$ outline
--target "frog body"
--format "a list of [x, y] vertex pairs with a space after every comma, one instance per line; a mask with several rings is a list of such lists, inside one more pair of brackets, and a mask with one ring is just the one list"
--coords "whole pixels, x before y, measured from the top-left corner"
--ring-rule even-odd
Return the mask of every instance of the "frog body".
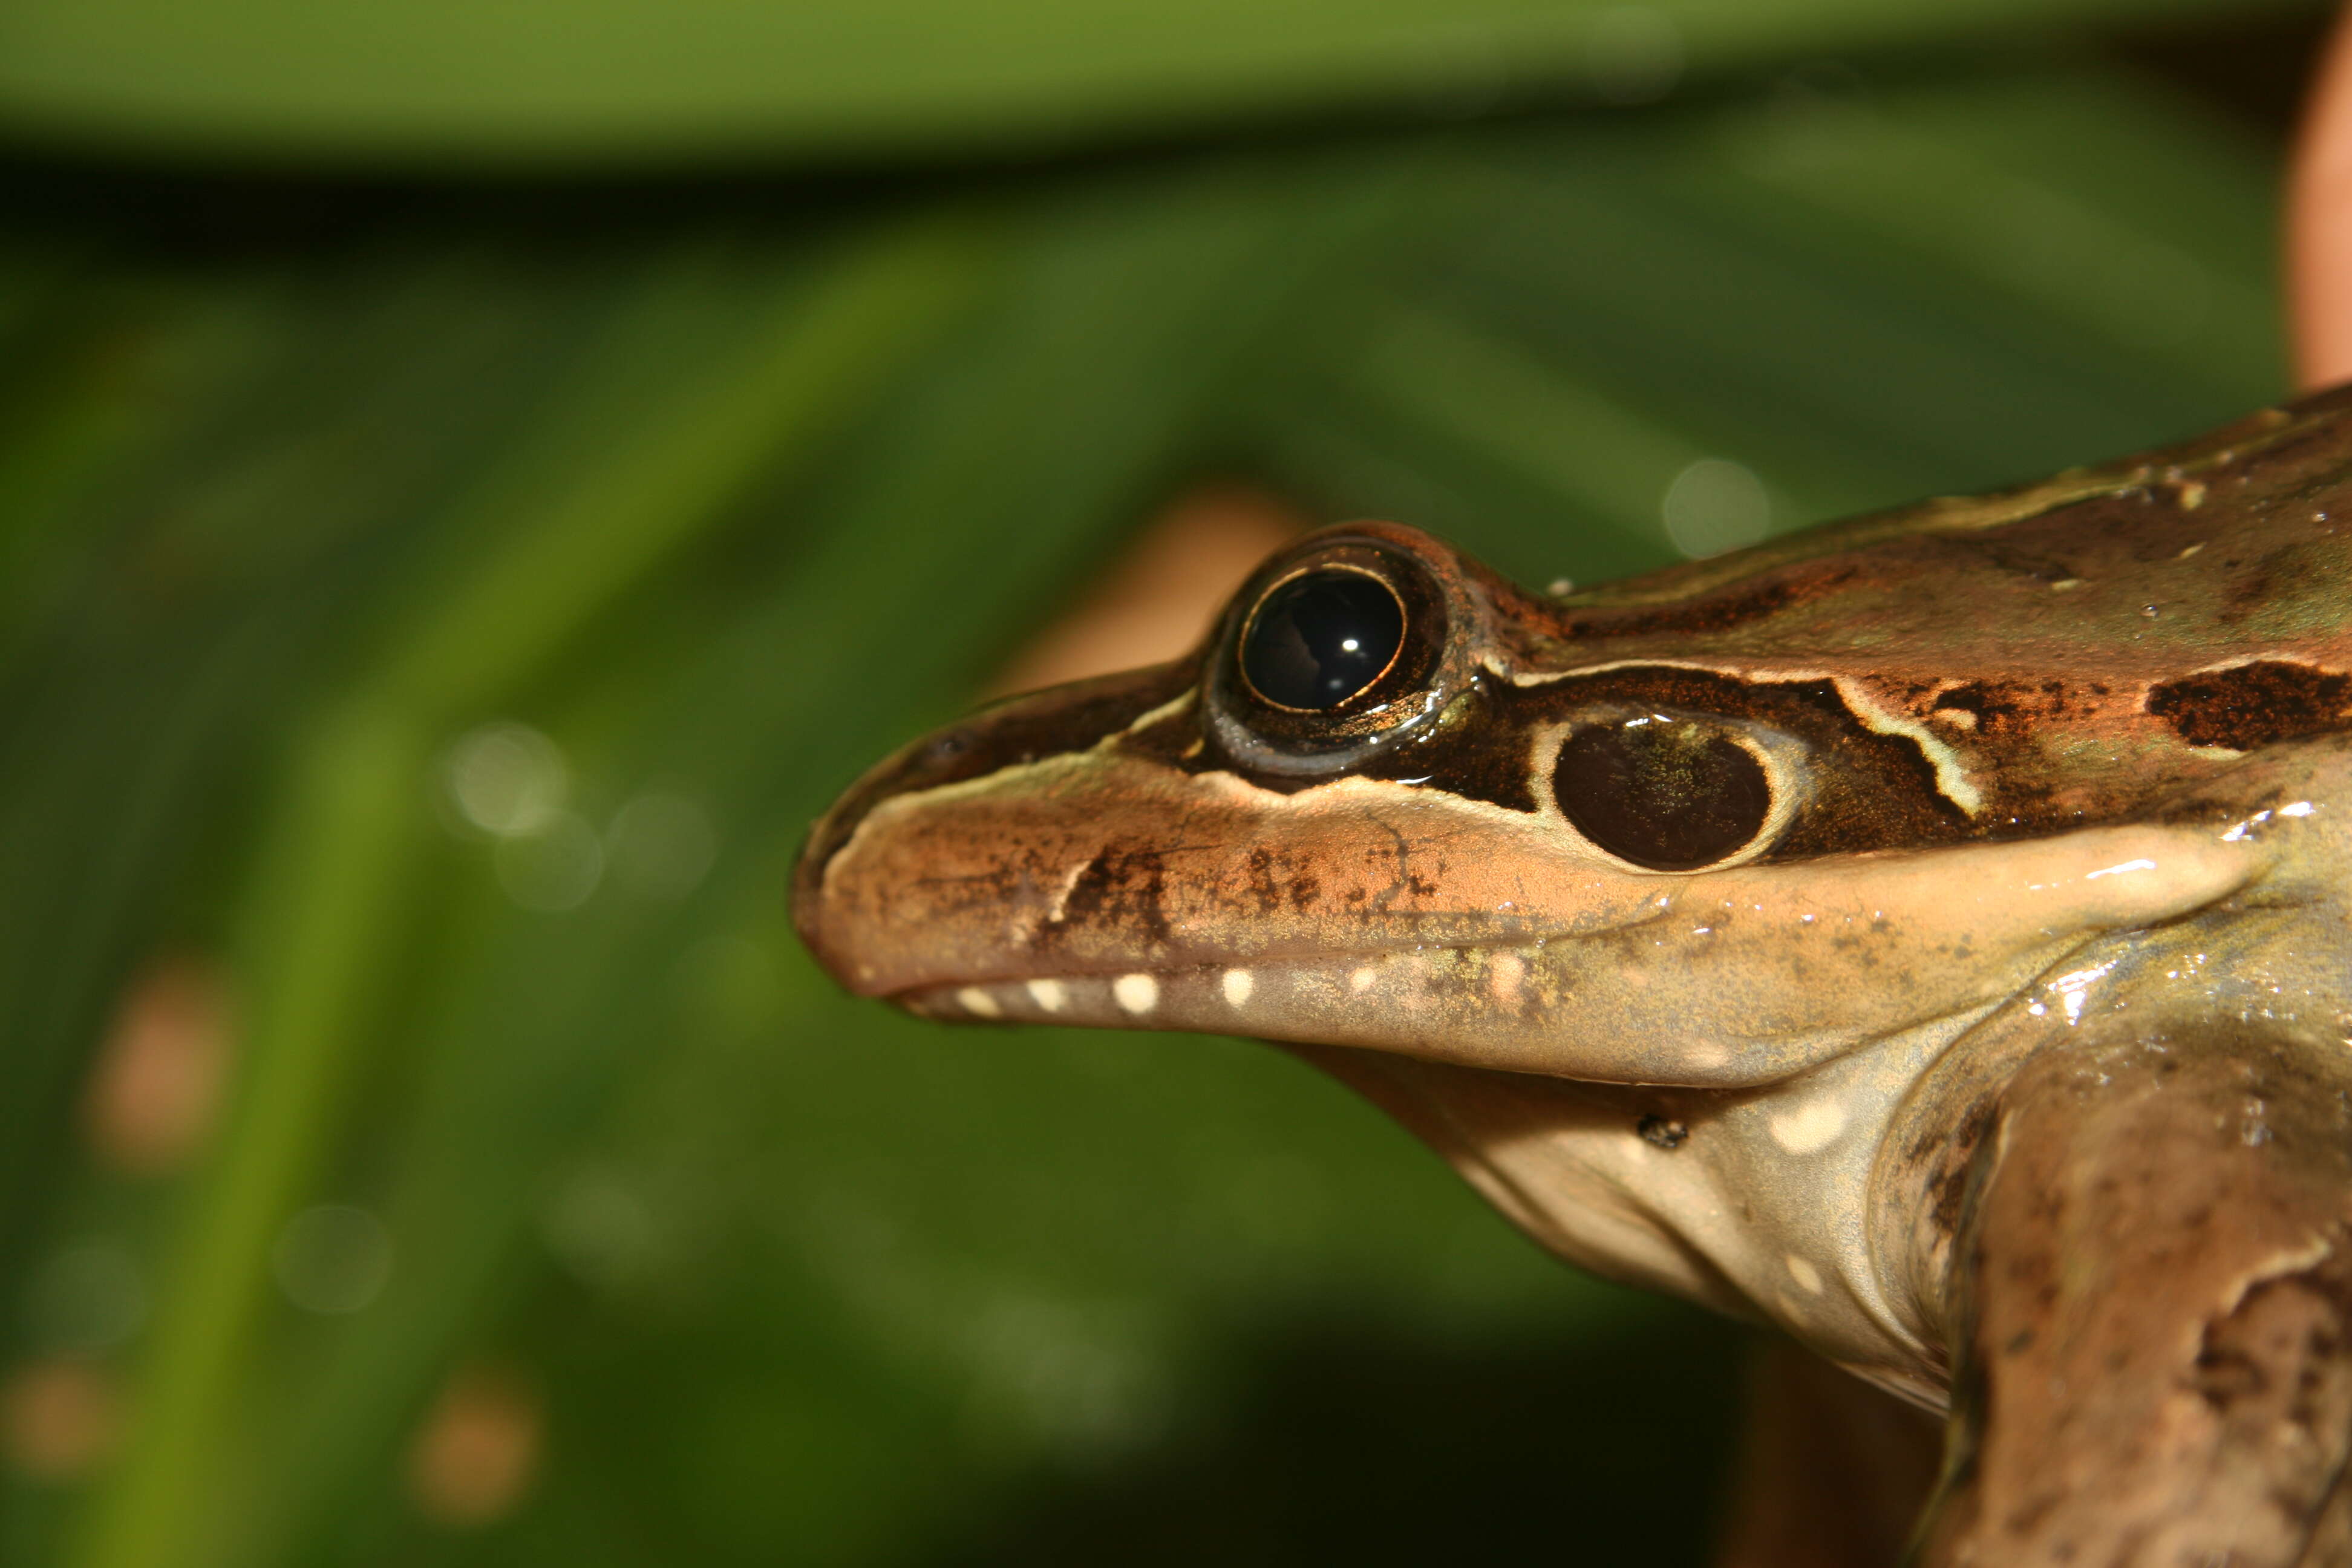
[[1986, 498], [1928, 501], [1559, 599], [1528, 594], [1414, 530], [1371, 522], [1323, 530], [1268, 560], [1189, 658], [1009, 700], [909, 747], [856, 784], [811, 835], [794, 895], [801, 931], [843, 984], [933, 1017], [1216, 1031], [1287, 1043], [1390, 1109], [1544, 1246], [1590, 1268], [1776, 1323], [1834, 1361], [1924, 1406], [1943, 1407], [1969, 1328], [1956, 1260], [2001, 1095], [2024, 1062], [2097, 1040], [2161, 1044], [2229, 1025], [2333, 1060], [2352, 1027], [2352, 391], [2263, 412], [2201, 439]]

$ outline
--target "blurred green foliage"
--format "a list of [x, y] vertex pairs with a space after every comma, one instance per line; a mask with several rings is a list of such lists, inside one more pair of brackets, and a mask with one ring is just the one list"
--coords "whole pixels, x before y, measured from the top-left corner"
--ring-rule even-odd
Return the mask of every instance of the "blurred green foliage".
[[2139, 25], [2216, 11], [2217, 0], [1021, 0], [1016, 5], [892, 0], [409, 0], [396, 6], [352, 0], [12, 0], [0, 9], [0, 119], [32, 133], [184, 156], [191, 144], [266, 160], [625, 165], [797, 155], [856, 159], [1076, 146], [1255, 121], [1297, 122], [1316, 114], [1409, 111], [1451, 117], [1529, 104], [1649, 102], [1689, 71], [1710, 75], [1830, 51], [1976, 42], [2105, 20]]
[[[782, 889], [803, 826], [864, 763], [957, 707], [1154, 507], [1202, 475], [1246, 476], [1328, 515], [1390, 515], [1443, 531], [1522, 578], [1594, 580], [1670, 560], [1678, 477], [1743, 473], [1739, 524], [1780, 527], [2100, 458], [2235, 415], [2282, 389], [2271, 246], [2274, 143], [2147, 58], [2221, 59], [2238, 20], [2219, 4], [2184, 51], [2063, 34], [2116, 5], [1998, 4], [1335, 5], [1071, 13], [1047, 5], [660, 8], [578, 5], [556, 32], [541, 7], [167, 7], [120, 1], [0, 8], [0, 115], [50, 146], [0, 168], [0, 1272], [8, 1304], [0, 1560], [111, 1568], [229, 1563], [1415, 1560], [1506, 1550], [1695, 1562], [1721, 1462], [1727, 1333], [1550, 1266], [1370, 1111], [1273, 1051], [1237, 1041], [933, 1028], [835, 994], [790, 939]], [[235, 1047], [224, 1119], [188, 1162], [110, 1154], [89, 1088], [172, 954], [225, 975]], [[465, 184], [421, 164], [366, 184], [319, 168], [415, 156], [677, 166], [667, 178]], [[536, 1444], [536, 1479], [518, 1506], [435, 1501], [420, 1441], [462, 1432], [459, 1479]], [[71, 142], [244, 147], [300, 176], [75, 162]], [[971, 163], [974, 150], [1150, 134], [1159, 145], [1026, 164]]]

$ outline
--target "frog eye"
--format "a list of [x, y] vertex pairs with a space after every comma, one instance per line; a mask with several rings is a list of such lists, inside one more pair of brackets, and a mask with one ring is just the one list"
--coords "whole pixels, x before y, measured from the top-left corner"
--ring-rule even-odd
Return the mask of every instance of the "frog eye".
[[1204, 710], [1212, 735], [1227, 759], [1255, 773], [1296, 775], [1328, 774], [1346, 769], [1426, 729], [1469, 679], [1474, 631], [1484, 625], [1482, 605], [1465, 591], [1457, 563], [1433, 541], [1392, 524], [1366, 524], [1328, 531], [1272, 558], [1232, 601], [1207, 662]]
[[1773, 788], [1759, 754], [1715, 723], [1654, 713], [1579, 727], [1560, 747], [1552, 770], [1552, 788], [1562, 813], [1592, 844], [1622, 860], [1655, 871], [1686, 871], [1715, 865], [1749, 845], [1763, 829], [1771, 811]]
[[1353, 567], [1328, 566], [1289, 577], [1268, 590], [1252, 611], [1240, 642], [1240, 670], [1252, 691], [1265, 701], [1287, 710], [1318, 711], [1332, 709], [1372, 687], [1394, 662], [1404, 643], [1406, 612], [1395, 591], [1381, 579]]

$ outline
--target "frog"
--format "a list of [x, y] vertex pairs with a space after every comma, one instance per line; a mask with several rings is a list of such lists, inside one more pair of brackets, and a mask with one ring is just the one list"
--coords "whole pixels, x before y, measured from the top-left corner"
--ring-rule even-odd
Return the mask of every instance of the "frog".
[[2266, 408], [2201, 437], [1986, 495], [1927, 500], [1582, 591], [1531, 592], [1412, 526], [1360, 521], [1316, 531], [1265, 559], [1184, 658], [997, 701], [880, 761], [813, 826], [793, 878], [795, 926], [845, 988], [948, 1023], [1068, 1025], [1244, 1036], [1290, 1049], [1391, 1112], [1543, 1248], [1579, 1267], [1766, 1326], [1941, 1426], [1941, 1458], [1905, 1556], [1916, 1563], [2352, 1563], [2352, 387]]

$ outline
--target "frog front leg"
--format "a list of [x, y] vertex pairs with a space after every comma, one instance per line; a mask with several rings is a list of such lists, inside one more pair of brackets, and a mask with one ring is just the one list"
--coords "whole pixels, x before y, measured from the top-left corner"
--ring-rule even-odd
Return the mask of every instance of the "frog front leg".
[[1989, 1133], [1978, 1146], [1948, 1282], [1955, 1405], [1942, 1486], [1913, 1551], [1919, 1568], [2223, 1564], [2244, 1568], [2352, 1563], [2352, 1062], [2338, 1045], [2213, 1024], [2051, 1052], [2026, 1064], [2000, 1094]]

